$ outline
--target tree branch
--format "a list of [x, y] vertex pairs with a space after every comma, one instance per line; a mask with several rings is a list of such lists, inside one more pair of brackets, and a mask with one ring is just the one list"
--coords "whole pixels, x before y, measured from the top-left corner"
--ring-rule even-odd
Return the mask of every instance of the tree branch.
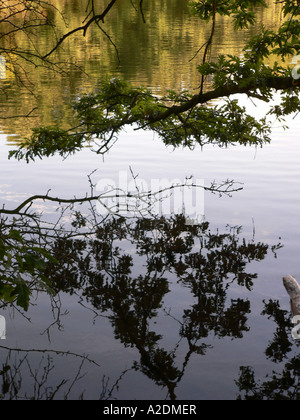
[[[88, 196], [80, 198], [65, 199], [57, 197], [52, 197], [47, 194], [43, 195], [35, 195], [28, 198], [17, 207], [15, 209], [9, 210], [4, 208], [0, 209], [0, 214], [13, 215], [26, 215], [26, 209], [24, 214], [20, 212], [28, 205], [30, 208], [34, 201], [41, 200], [55, 202], [59, 204], [64, 204], [89, 203], [95, 201], [97, 201], [105, 207], [110, 213], [114, 213], [114, 211], [106, 206], [103, 202], [103, 200], [115, 198], [127, 200], [124, 205], [133, 209], [137, 207], [136, 202], [144, 202], [146, 211], [149, 206], [149, 200], [152, 199], [153, 203], [164, 200], [156, 197], [166, 192], [171, 192], [175, 189], [179, 189], [184, 187], [195, 188], [202, 188], [206, 191], [214, 193], [229, 195], [234, 192], [242, 190], [242, 187], [235, 187], [235, 182], [232, 180], [227, 180], [218, 185], [214, 181], [209, 188], [208, 186], [198, 185], [193, 182], [189, 182], [188, 177], [185, 183], [172, 185], [155, 191], [141, 191], [136, 184], [136, 191], [134, 192], [127, 191], [119, 188], [111, 188], [111, 190], [101, 194]], [[135, 200], [135, 203], [131, 204], [129, 200]], [[145, 210], [143, 209], [138, 211], [141, 212]]]
[[[226, 97], [237, 94], [251, 94], [259, 89], [259, 79], [248, 83], [242, 87], [238, 85], [234, 86], [223, 86], [211, 91], [204, 93], [200, 93], [195, 95], [189, 100], [180, 105], [176, 105], [169, 107], [165, 111], [154, 117], [152, 117], [150, 123], [161, 121], [173, 115], [178, 115], [187, 111], [197, 106], [219, 98]], [[285, 90], [295, 88], [296, 84], [294, 79], [291, 77], [271, 76], [262, 80], [264, 84], [264, 88], [268, 88], [278, 90]]]
[[[203, 65], [206, 61], [207, 55], [212, 43], [215, 31], [216, 21], [216, 0], [214, 0], [213, 5], [213, 9], [212, 26], [211, 33], [206, 45], [203, 57]], [[201, 80], [200, 94], [204, 93], [203, 92], [205, 77], [203, 74]]]

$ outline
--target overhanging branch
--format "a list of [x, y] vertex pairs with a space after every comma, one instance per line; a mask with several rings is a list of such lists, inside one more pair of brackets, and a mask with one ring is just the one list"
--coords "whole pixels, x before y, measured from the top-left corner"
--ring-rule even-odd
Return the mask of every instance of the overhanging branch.
[[[79, 198], [74, 197], [69, 199], [49, 196], [48, 194], [42, 195], [35, 195], [28, 198], [22, 202], [19, 206], [14, 209], [9, 210], [4, 208], [0, 209], [0, 215], [28, 215], [26, 212], [31, 206], [34, 202], [39, 200], [58, 203], [59, 205], [64, 204], [69, 205], [76, 204], [91, 203], [97, 201], [103, 205], [103, 200], [117, 197], [126, 200], [134, 200], [137, 202], [145, 202], [145, 208], [149, 208], [149, 200], [156, 202], [164, 199], [159, 196], [163, 193], [167, 192], [171, 193], [174, 189], [178, 189], [186, 187], [191, 188], [202, 188], [206, 191], [213, 193], [217, 193], [221, 195], [230, 195], [234, 192], [238, 192], [244, 188], [231, 180], [226, 180], [219, 184], [215, 182], [208, 186], [199, 185], [193, 182], [189, 182], [188, 178], [185, 183], [172, 185], [155, 191], [142, 191], [137, 187], [134, 193], [118, 188], [112, 188], [104, 193], [97, 195], [92, 195]], [[25, 213], [20, 213], [26, 206]], [[134, 208], [134, 203], [130, 205]]]
[[295, 88], [296, 86], [295, 80], [291, 77], [287, 77], [273, 76], [252, 82], [242, 87], [238, 85], [234, 86], [223, 86], [205, 93], [200, 93], [195, 95], [189, 100], [179, 105], [175, 105], [167, 108], [166, 111], [151, 119], [151, 123], [163, 120], [173, 115], [178, 115], [188, 111], [198, 105], [204, 104], [210, 101], [224, 97], [228, 97], [237, 94], [247, 94], [249, 95], [258, 91], [262, 82], [264, 88], [279, 90], [285, 90]]

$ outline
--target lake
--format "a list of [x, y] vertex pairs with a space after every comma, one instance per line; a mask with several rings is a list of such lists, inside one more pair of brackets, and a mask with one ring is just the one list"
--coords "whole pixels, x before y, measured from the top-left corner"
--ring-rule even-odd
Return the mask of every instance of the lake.
[[[49, 274], [60, 291], [56, 296], [36, 292], [27, 313], [4, 304], [0, 311], [6, 320], [6, 338], [0, 345], [0, 399], [64, 399], [157, 400], [234, 400], [255, 394], [257, 399], [271, 399], [276, 395], [288, 395], [288, 399], [299, 399], [299, 343], [292, 339], [289, 298], [282, 284], [282, 277], [289, 274], [300, 280], [299, 254], [300, 173], [299, 117], [288, 119], [289, 130], [285, 130], [276, 122], [272, 128], [271, 143], [261, 148], [233, 146], [224, 149], [210, 145], [193, 150], [168, 148], [153, 132], [127, 129], [103, 158], [87, 148], [64, 160], [57, 156], [29, 163], [8, 159], [8, 155], [35, 125], [68, 124], [73, 118], [70, 103], [81, 94], [93, 90], [101, 76], [121, 77], [137, 85], [146, 85], [158, 94], [169, 89], [195, 89], [199, 83], [196, 67], [201, 57], [192, 58], [210, 30], [190, 15], [185, 0], [154, 0], [145, 9], [145, 24], [130, 3], [114, 10], [105, 27], [118, 49], [118, 54], [104, 35], [93, 29], [84, 40], [79, 34], [59, 52], [61, 59], [67, 59], [70, 51], [76, 65], [63, 74], [51, 73], [44, 69], [30, 70], [31, 88], [25, 83], [18, 88], [11, 74], [0, 82], [7, 90], [1, 96], [1, 114], [6, 116], [23, 115], [35, 108], [32, 119], [4, 119], [0, 133], [1, 163], [0, 199], [5, 208], [14, 208], [29, 196], [50, 192], [55, 197], [84, 197], [89, 191], [89, 173], [95, 185], [107, 179], [118, 185], [121, 176], [131, 180], [131, 171], [150, 186], [153, 179], [178, 180], [183, 182], [190, 176], [209, 184], [233, 179], [242, 190], [221, 197], [206, 190], [204, 197], [204, 223], [198, 226], [184, 227], [179, 218], [160, 224], [128, 225], [123, 220], [117, 225], [100, 226], [97, 249], [89, 243], [62, 246], [56, 250], [62, 259], [60, 269], [55, 272], [48, 266]], [[238, 54], [249, 33], [242, 41], [226, 22], [219, 23], [213, 56], [221, 53]], [[56, 1], [57, 6], [66, 10], [69, 28], [79, 23], [84, 2]], [[274, 27], [279, 21], [278, 7], [274, 5], [267, 13], [262, 10], [260, 15], [262, 23]], [[268, 106], [241, 96], [241, 103], [255, 115], [260, 115]], [[36, 206], [50, 222], [56, 218], [56, 205], [39, 201]], [[45, 30], [40, 46], [46, 51], [51, 47], [51, 39]], [[267, 387], [274, 370], [273, 393]], [[58, 30], [63, 30], [63, 22], [57, 17]]]

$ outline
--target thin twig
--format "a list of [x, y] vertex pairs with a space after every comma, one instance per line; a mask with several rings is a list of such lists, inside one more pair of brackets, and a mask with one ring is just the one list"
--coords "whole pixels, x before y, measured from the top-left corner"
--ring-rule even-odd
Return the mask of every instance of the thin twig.
[[41, 58], [44, 60], [54, 53], [63, 42], [72, 35], [80, 31], [84, 32], [83, 33], [83, 36], [85, 36], [88, 29], [91, 25], [92, 23], [102, 21], [103, 23], [105, 17], [109, 12], [113, 6], [118, 0], [111, 0], [111, 1], [103, 12], [104, 13], [94, 15], [89, 19], [85, 25], [76, 28], [63, 35], [58, 41], [56, 45], [52, 48], [53, 49], [46, 54]]

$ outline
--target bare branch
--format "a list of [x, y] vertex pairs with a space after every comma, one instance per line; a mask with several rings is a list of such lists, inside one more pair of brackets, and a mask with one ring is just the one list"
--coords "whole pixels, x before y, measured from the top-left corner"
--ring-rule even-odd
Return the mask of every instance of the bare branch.
[[[98, 195], [93, 195], [80, 198], [75, 197], [70, 199], [49, 196], [48, 194], [44, 195], [37, 195], [31, 196], [14, 209], [10, 210], [3, 208], [0, 210], [0, 214], [13, 215], [25, 215], [29, 217], [28, 210], [36, 200], [40, 200], [54, 202], [61, 204], [91, 203], [96, 201], [106, 209], [111, 214], [117, 214], [122, 211], [130, 212], [142, 217], [146, 214], [151, 214], [151, 208], [158, 202], [170, 197], [169, 195], [163, 197], [162, 195], [166, 193], [172, 193], [173, 190], [187, 187], [190, 188], [202, 188], [208, 192], [229, 195], [234, 192], [242, 190], [242, 187], [236, 186], [235, 182], [231, 180], [227, 180], [218, 185], [216, 182], [211, 183], [211, 187], [208, 187], [194, 183], [190, 178], [186, 178], [184, 183], [173, 184], [169, 186], [161, 188], [156, 191], [147, 190], [147, 191], [142, 190], [136, 182], [136, 178], [131, 171], [135, 184], [136, 192], [131, 192], [120, 188], [116, 188], [112, 186], [110, 190]], [[105, 204], [105, 200], [118, 198], [118, 201], [112, 209]], [[27, 206], [23, 214], [21, 211]]]
[[0, 345], [0, 349], [10, 350], [9, 351], [21, 352], [30, 353], [28, 352], [37, 353], [52, 353], [58, 355], [71, 355], [86, 360], [91, 363], [99, 367], [101, 366], [96, 362], [88, 357], [88, 356], [76, 353], [69, 351], [58, 350], [50, 349], [31, 349], [13, 348], [6, 346]]
[[35, 107], [33, 109], [26, 114], [24, 115], [15, 115], [6, 117], [0, 116], [0, 119], [4, 120], [8, 119], [19, 118], [37, 118], [37, 116], [33, 115], [31, 115], [34, 111], [38, 109], [39, 108]]
[[140, 0], [140, 5], [139, 3], [140, 10], [142, 17], [144, 23], [146, 23], [146, 22], [143, 10], [143, 0]]
[[[57, 50], [57, 49], [64, 41], [75, 33], [81, 31], [83, 32], [83, 36], [85, 36], [88, 29], [91, 25], [92, 23], [102, 21], [103, 23], [105, 17], [109, 12], [113, 6], [118, 0], [111, 0], [110, 2], [104, 11], [100, 14], [94, 14], [94, 10], [92, 5], [93, 16], [89, 19], [85, 25], [76, 28], [63, 35], [51, 51], [50, 51], [45, 55], [41, 58], [44, 60], [50, 56], [53, 52]], [[92, 4], [93, 6], [93, 1]]]

